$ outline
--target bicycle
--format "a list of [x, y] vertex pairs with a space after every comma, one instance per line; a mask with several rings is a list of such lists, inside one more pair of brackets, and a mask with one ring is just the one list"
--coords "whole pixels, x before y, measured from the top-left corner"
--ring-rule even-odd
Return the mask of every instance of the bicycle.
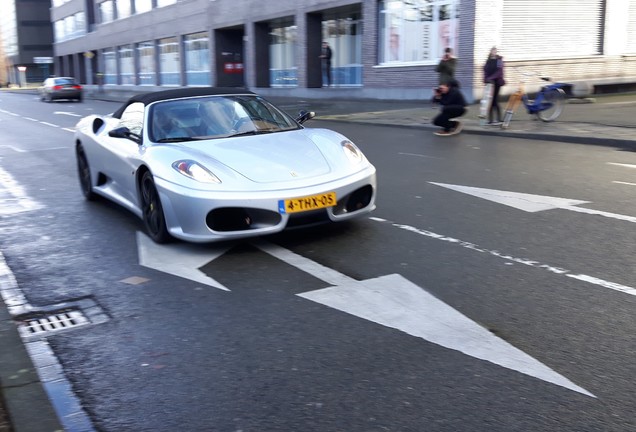
[[[565, 99], [565, 93], [562, 88], [567, 85], [566, 83], [552, 82], [550, 78], [546, 77], [540, 77], [541, 80], [553, 83], [541, 87], [540, 91], [536, 95], [535, 99], [529, 99], [528, 95], [525, 90], [525, 81], [521, 80], [518, 90], [511, 94], [507, 103], [503, 121], [501, 125], [502, 130], [508, 128], [514, 114], [520, 103], [523, 103], [528, 113], [545, 122], [551, 122], [557, 119], [562, 112]], [[535, 74], [524, 73], [525, 76]]]

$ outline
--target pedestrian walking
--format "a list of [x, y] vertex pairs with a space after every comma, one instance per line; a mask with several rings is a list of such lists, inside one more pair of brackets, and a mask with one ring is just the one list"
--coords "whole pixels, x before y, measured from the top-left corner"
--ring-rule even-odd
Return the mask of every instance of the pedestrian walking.
[[457, 58], [452, 55], [452, 48], [446, 47], [444, 55], [438, 64], [435, 71], [439, 73], [439, 84], [446, 84], [455, 79], [455, 72], [457, 64]]
[[463, 95], [459, 87], [459, 82], [454, 79], [445, 84], [441, 84], [435, 91], [433, 101], [440, 104], [440, 112], [433, 120], [433, 124], [443, 129], [434, 133], [439, 136], [445, 136], [457, 134], [461, 131], [462, 123], [456, 119], [465, 114], [467, 104]]
[[323, 85], [331, 86], [331, 67], [332, 51], [327, 41], [322, 42], [322, 52], [320, 56], [319, 56], [322, 60], [322, 67]]
[[[492, 83], [492, 95], [490, 99], [490, 105], [488, 109], [488, 125], [501, 125], [502, 121], [501, 112], [498, 102], [498, 98], [500, 89], [505, 84], [504, 75], [504, 64], [503, 57], [498, 54], [496, 47], [492, 47], [486, 62], [483, 67], [485, 84]], [[496, 122], [493, 118], [496, 111]]]

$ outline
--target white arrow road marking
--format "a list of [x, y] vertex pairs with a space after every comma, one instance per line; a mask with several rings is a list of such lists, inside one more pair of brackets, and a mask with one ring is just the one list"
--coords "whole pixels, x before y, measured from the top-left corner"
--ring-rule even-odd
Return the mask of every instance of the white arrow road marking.
[[82, 117], [82, 115], [71, 112], [57, 111], [55, 111], [54, 114], [61, 115], [65, 115], [77, 117]]
[[286, 249], [264, 241], [254, 241], [252, 244], [267, 253], [279, 259], [284, 262], [314, 276], [319, 279], [324, 281], [331, 285], [342, 285], [351, 283], [356, 281], [356, 280], [295, 253]]
[[585, 201], [529, 194], [457, 185], [429, 182], [429, 183], [481, 198], [509, 206], [528, 212], [535, 212], [554, 209], [561, 209], [588, 214], [597, 215], [619, 220], [636, 223], [636, 217], [612, 213], [579, 207], [576, 205], [589, 203], [589, 201]]
[[588, 201], [573, 200], [569, 199], [544, 196], [513, 192], [488, 189], [473, 187], [432, 182], [429, 183], [484, 199], [502, 204], [528, 212], [535, 212], [560, 208], [565, 208], [575, 205], [589, 203]]
[[374, 279], [298, 294], [302, 297], [373, 322], [402, 331], [408, 334], [465, 354], [569, 389], [591, 397], [595, 396], [522, 351], [494, 335], [459, 312], [399, 275], [395, 274]]
[[216, 249], [196, 250], [191, 246], [185, 243], [177, 243], [166, 245], [158, 245], [147, 236], [141, 232], [137, 232], [137, 239], [139, 262], [140, 265], [187, 279], [223, 290], [231, 291], [214, 279], [201, 272], [199, 268], [212, 261], [226, 252], [232, 246], [218, 247]]
[[20, 184], [14, 180], [10, 174], [1, 168], [0, 169], [0, 216], [5, 216], [23, 212], [42, 209], [44, 207], [37, 202], [32, 200], [26, 193]]
[[[298, 294], [304, 298], [406, 333], [463, 353], [581, 393], [595, 398], [595, 396], [574, 384], [566, 378], [494, 335], [468, 318], [399, 275], [392, 275], [364, 281], [358, 281], [279, 246], [256, 239], [251, 244], [278, 259], [334, 286], [329, 288]], [[225, 290], [229, 290], [213, 279], [205, 275], [198, 269], [225, 253], [232, 245], [225, 246], [212, 250], [197, 248], [185, 243], [177, 243], [169, 245], [157, 245], [143, 233], [137, 232], [139, 263], [144, 266]]]

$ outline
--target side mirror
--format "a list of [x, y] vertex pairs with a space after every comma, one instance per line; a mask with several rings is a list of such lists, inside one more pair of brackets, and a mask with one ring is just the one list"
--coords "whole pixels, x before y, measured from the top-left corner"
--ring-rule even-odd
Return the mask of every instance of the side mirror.
[[301, 110], [296, 120], [299, 124], [302, 124], [307, 121], [314, 118], [315, 116], [315, 112], [305, 111], [306, 110]]
[[108, 132], [109, 137], [129, 139], [137, 144], [141, 144], [141, 136], [132, 132], [126, 127], [119, 127]]

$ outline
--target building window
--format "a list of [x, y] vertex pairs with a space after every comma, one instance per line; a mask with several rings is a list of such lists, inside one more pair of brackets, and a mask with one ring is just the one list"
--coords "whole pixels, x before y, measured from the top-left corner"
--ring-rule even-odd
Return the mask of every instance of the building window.
[[56, 42], [60, 42], [82, 36], [82, 35], [86, 34], [86, 29], [85, 16], [84, 12], [79, 12], [76, 14], [57, 21], [54, 24], [54, 38]]
[[99, 11], [100, 23], [105, 23], [110, 22], [114, 20], [114, 13], [113, 0], [108, 0], [99, 4]]
[[152, 8], [152, 0], [134, 0], [135, 12], [137, 14], [147, 12], [151, 10]]
[[54, 36], [55, 42], [60, 42], [64, 41], [65, 33], [65, 32], [64, 28], [65, 24], [63, 20], [59, 20], [54, 22]]
[[155, 58], [155, 53], [154, 42], [148, 42], [137, 43], [137, 50], [139, 62], [138, 81], [140, 85], [156, 85]]
[[184, 49], [185, 61], [186, 85], [210, 85], [210, 56], [208, 34], [204, 32], [184, 36]]
[[119, 57], [120, 83], [124, 85], [134, 85], [135, 83], [134, 53], [132, 45], [124, 45], [120, 46], [118, 51]]
[[75, 20], [73, 16], [67, 16], [64, 20], [64, 39], [66, 40], [71, 38], [75, 31]]
[[[328, 42], [332, 50], [331, 81], [332, 85], [358, 86], [362, 86], [362, 62], [361, 39], [362, 37], [360, 13], [351, 13], [349, 14], [339, 14], [323, 21], [322, 26], [323, 41]], [[327, 83], [327, 77], [323, 76], [323, 83]], [[323, 68], [323, 75], [327, 73]]]
[[176, 37], [159, 39], [159, 67], [160, 85], [179, 85], [180, 82], [179, 75], [180, 68], [178, 42]]
[[131, 0], [116, 0], [117, 16], [118, 20], [119, 19], [125, 18], [131, 16]]
[[102, 51], [104, 70], [104, 84], [117, 84], [117, 68], [116, 53], [114, 49], [106, 49]]
[[458, 45], [459, 15], [459, 0], [379, 0], [379, 64], [390, 64], [435, 63], [443, 54], [445, 48], [449, 47], [457, 53]]
[[270, 85], [273, 87], [297, 86], [298, 82], [296, 56], [297, 26], [293, 25], [293, 22], [279, 22], [270, 24], [269, 34], [270, 38], [269, 50], [270, 58]]
[[74, 15], [75, 21], [75, 33], [72, 37], [78, 37], [82, 36], [86, 34], [86, 24], [85, 13], [83, 12], [79, 12]]

